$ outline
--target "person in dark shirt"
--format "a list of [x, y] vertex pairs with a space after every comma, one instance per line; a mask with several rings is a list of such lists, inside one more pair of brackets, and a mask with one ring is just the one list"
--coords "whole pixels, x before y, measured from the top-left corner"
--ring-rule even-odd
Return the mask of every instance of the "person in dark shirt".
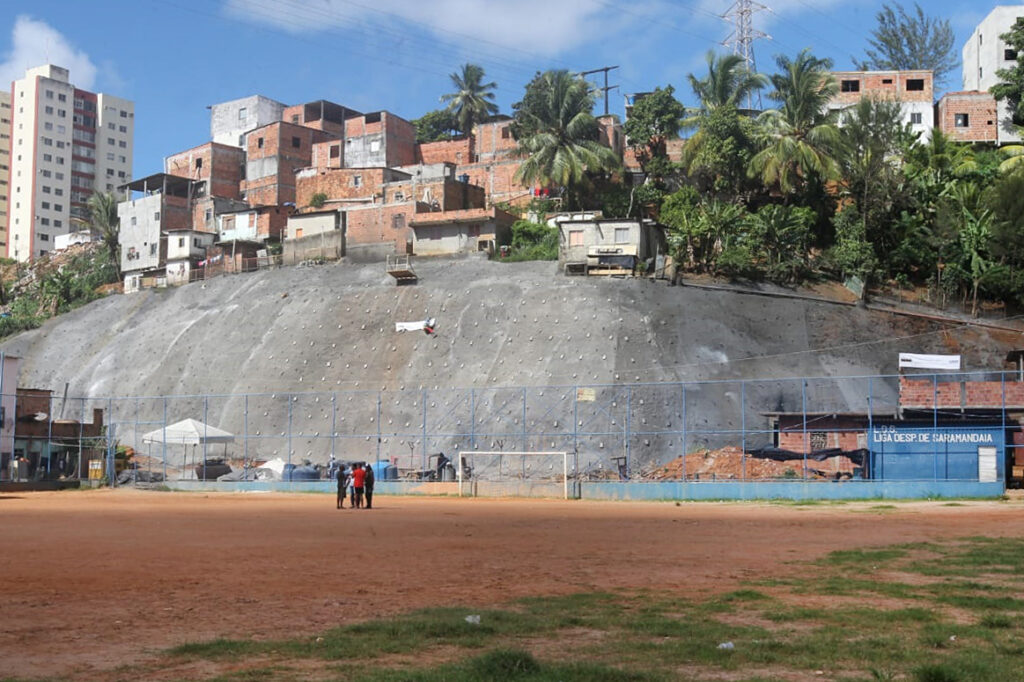
[[368, 463], [365, 467], [364, 490], [366, 504], [365, 509], [372, 509], [372, 502], [375, 477], [371, 466]]
[[337, 509], [344, 509], [344, 501], [346, 493], [347, 481], [347, 476], [343, 468], [339, 467], [338, 466], [336, 475], [337, 481]]

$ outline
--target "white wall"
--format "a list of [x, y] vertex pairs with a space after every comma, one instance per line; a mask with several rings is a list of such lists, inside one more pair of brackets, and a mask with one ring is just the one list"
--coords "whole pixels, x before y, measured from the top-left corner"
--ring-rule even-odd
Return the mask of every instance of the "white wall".
[[160, 256], [161, 222], [157, 215], [162, 209], [162, 194], [152, 194], [130, 201], [118, 203], [118, 214], [120, 221], [121, 267], [123, 272], [154, 269], [162, 265]]

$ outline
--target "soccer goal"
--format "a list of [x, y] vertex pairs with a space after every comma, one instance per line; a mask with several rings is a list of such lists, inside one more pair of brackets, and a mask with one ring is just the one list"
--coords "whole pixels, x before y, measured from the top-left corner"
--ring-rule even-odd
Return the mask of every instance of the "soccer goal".
[[564, 451], [461, 451], [457, 457], [456, 473], [460, 497], [464, 492], [464, 483], [479, 481], [525, 481], [554, 483], [561, 481], [565, 500], [570, 498], [570, 481], [576, 479], [578, 468], [578, 457], [576, 453]]

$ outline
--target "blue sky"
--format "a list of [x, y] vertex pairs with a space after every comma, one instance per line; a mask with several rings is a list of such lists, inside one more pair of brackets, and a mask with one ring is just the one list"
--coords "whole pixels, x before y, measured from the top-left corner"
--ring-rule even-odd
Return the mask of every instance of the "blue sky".
[[[5, 0], [0, 8], [0, 83], [22, 76], [25, 68], [49, 61], [68, 67], [75, 85], [135, 100], [136, 112], [134, 173], [137, 177], [161, 170], [163, 157], [209, 140], [208, 105], [258, 93], [289, 104], [325, 98], [362, 111], [388, 110], [411, 120], [439, 106], [438, 97], [451, 89], [448, 75], [465, 61], [479, 62], [498, 85], [497, 98], [503, 113], [520, 98], [525, 84], [538, 69], [563, 68], [580, 71], [618, 65], [611, 75], [610, 112], [622, 114], [623, 94], [672, 84], [685, 105], [694, 103], [685, 74], [702, 70], [705, 51], [719, 48], [731, 29], [719, 16], [730, 8], [728, 0], [268, 0]], [[881, 0], [764, 0], [773, 10], [756, 14], [755, 26], [771, 36], [754, 44], [759, 71], [770, 72], [776, 53], [794, 54], [805, 47], [834, 60], [837, 69], [852, 68], [852, 57], [862, 55]], [[957, 35], [957, 54], [970, 31], [995, 4], [975, 1], [924, 0], [928, 14], [949, 18]], [[958, 72], [939, 91], [959, 89]]]

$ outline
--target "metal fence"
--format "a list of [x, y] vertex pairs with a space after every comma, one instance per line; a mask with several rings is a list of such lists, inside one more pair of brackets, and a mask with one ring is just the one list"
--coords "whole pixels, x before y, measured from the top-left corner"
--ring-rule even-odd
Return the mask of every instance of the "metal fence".
[[[399, 477], [425, 477], [437, 468], [437, 454], [472, 450], [575, 453], [573, 475], [583, 480], [827, 480], [884, 476], [882, 456], [918, 458], [923, 464], [900, 476], [925, 480], [963, 478], [964, 469], [950, 470], [951, 443], [971, 439], [947, 433], [1003, 433], [996, 443], [999, 480], [1005, 480], [1017, 445], [1016, 422], [1006, 417], [1023, 385], [1015, 372], [909, 376], [920, 396], [925, 381], [933, 387], [934, 402], [908, 407], [906, 392], [901, 403], [901, 376], [828, 377], [629, 384], [462, 388], [83, 398], [50, 397], [41, 413], [28, 416], [10, 403], [26, 397], [5, 395], [4, 405], [20, 418], [5, 420], [3, 478], [12, 477], [11, 457], [28, 459], [29, 470], [16, 473], [38, 479], [85, 469], [68, 463], [69, 457], [104, 457], [104, 475], [116, 478], [115, 453], [131, 448], [129, 468], [157, 479], [210, 478], [222, 461], [244, 480], [255, 479], [265, 461], [280, 460], [287, 469], [326, 467], [332, 460], [386, 462]], [[201, 434], [194, 444], [175, 443], [161, 437], [171, 425], [188, 418], [234, 435], [231, 443], [212, 443]], [[878, 440], [883, 430], [920, 434], [913, 449], [903, 452]], [[998, 401], [982, 404], [943, 398], [985, 388], [999, 392]], [[552, 467], [521, 467], [522, 476], [544, 477]], [[104, 422], [100, 429], [90, 426], [95, 416]]]

